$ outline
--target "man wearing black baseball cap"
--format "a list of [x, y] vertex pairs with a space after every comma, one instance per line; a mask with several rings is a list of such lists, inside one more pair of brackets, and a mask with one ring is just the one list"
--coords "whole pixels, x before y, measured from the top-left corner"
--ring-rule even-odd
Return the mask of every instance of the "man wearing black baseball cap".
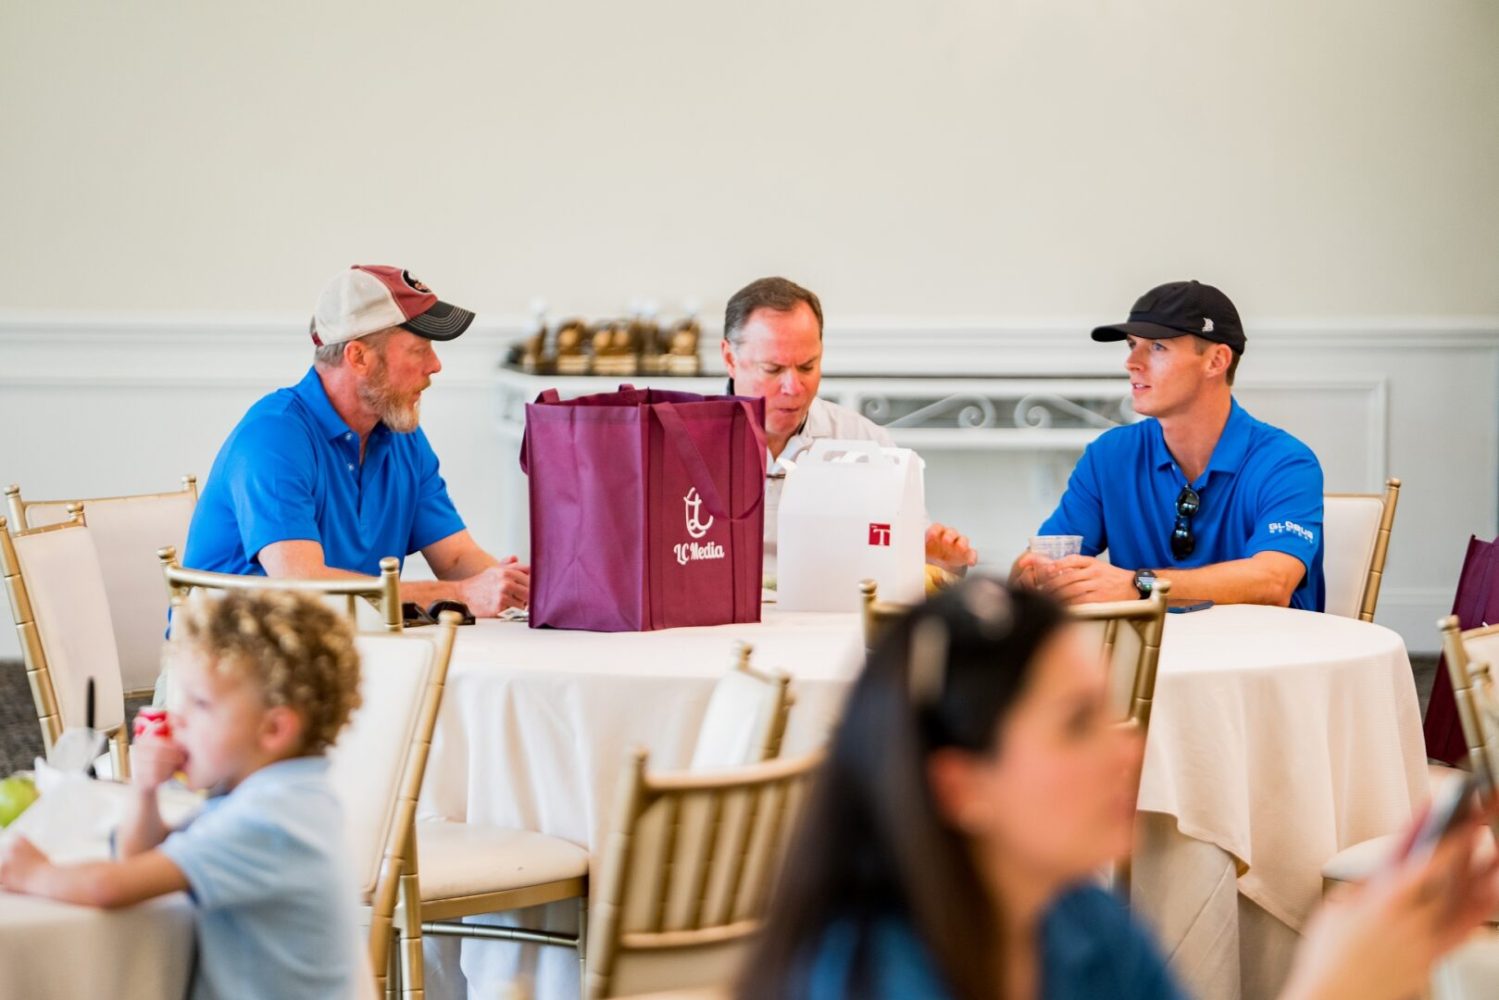
[[[1194, 281], [1172, 282], [1150, 290], [1136, 302], [1127, 321], [1094, 329], [1094, 341], [1128, 343], [1127, 363], [1134, 410], [1147, 419], [1106, 432], [1086, 449], [1057, 508], [1037, 532], [1043, 536], [1082, 536], [1081, 553], [1053, 560], [1031, 551], [1017, 559], [1011, 578], [1043, 588], [1069, 604], [1147, 597], [1157, 580], [1170, 580], [1172, 599], [1289, 606], [1320, 611], [1325, 607], [1322, 534], [1323, 478], [1318, 460], [1308, 447], [1287, 433], [1253, 418], [1232, 397], [1232, 384], [1247, 342], [1237, 310], [1220, 289]], [[1096, 557], [1107, 549], [1110, 564]]]
[[382, 265], [356, 265], [333, 277], [320, 294], [309, 331], [315, 362], [298, 384], [275, 391], [253, 405], [217, 455], [192, 521], [183, 561], [186, 567], [244, 575], [301, 578], [377, 575], [380, 558], [421, 552], [438, 580], [402, 582], [402, 599], [426, 606], [438, 600], [461, 600], [475, 615], [488, 616], [528, 603], [529, 572], [514, 556], [496, 560], [474, 541], [450, 500], [435, 454], [419, 426], [420, 397], [442, 367], [432, 344], [458, 338], [474, 320], [474, 313], [442, 301], [408, 270]]

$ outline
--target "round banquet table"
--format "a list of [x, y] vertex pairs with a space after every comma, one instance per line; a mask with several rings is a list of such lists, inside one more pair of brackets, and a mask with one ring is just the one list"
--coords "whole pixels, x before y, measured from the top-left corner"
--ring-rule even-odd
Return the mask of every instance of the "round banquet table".
[[1131, 900], [1137, 913], [1153, 925], [1177, 975], [1197, 997], [1272, 997], [1279, 991], [1299, 931], [1320, 898], [1322, 863], [1346, 846], [1402, 829], [1429, 792], [1417, 693], [1405, 648], [1399, 635], [1378, 625], [1324, 614], [1258, 606], [1226, 606], [1167, 618], [1139, 798], [1142, 820], [1135, 850]]
[[[175, 893], [121, 909], [108, 911], [0, 891], [0, 997], [33, 1000], [71, 1000], [78, 997], [116, 997], [143, 1000], [185, 998], [194, 961], [194, 910], [186, 893]], [[126, 785], [78, 777], [54, 784], [41, 778], [43, 797], [0, 835], [0, 840], [22, 833], [56, 863], [75, 863], [109, 858], [109, 832], [117, 825], [130, 791]], [[174, 826], [201, 805], [201, 797], [166, 786], [157, 795], [165, 819]]]
[[75, 1000], [80, 997], [151, 998], [184, 998], [187, 992], [194, 947], [194, 913], [186, 894], [175, 894], [116, 911], [105, 911], [0, 891], [0, 995], [31, 1000]]
[[[1131, 898], [1138, 913], [1154, 926], [1177, 975], [1200, 997], [1273, 996], [1299, 928], [1319, 896], [1321, 863], [1346, 845], [1400, 829], [1427, 793], [1418, 699], [1400, 636], [1375, 624], [1280, 608], [1227, 606], [1168, 617], [1140, 792], [1141, 828], [1135, 856]], [[646, 746], [655, 768], [685, 767], [713, 685], [732, 662], [735, 639], [754, 644], [754, 664], [790, 672], [796, 700], [783, 753], [808, 749], [826, 737], [860, 661], [861, 633], [858, 614], [786, 613], [767, 605], [762, 623], [616, 634], [531, 630], [522, 623], [486, 621], [459, 631], [423, 791], [422, 814], [541, 831], [595, 849], [603, 842], [616, 782], [631, 747]], [[474, 996], [495, 994], [513, 980], [530, 981], [538, 998], [577, 996], [577, 963], [566, 949], [429, 938], [428, 992], [435, 997], [459, 995], [466, 976]], [[573, 910], [565, 905], [525, 915], [528, 922], [567, 927]]]

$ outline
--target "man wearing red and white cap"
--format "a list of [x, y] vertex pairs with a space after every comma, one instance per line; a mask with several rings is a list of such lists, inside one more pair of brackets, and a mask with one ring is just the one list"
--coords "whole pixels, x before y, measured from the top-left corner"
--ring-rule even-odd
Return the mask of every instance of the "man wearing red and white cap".
[[438, 580], [402, 582], [402, 599], [425, 605], [444, 599], [464, 601], [476, 615], [489, 616], [528, 603], [529, 570], [514, 557], [495, 559], [474, 541], [450, 500], [436, 456], [419, 426], [420, 397], [441, 367], [433, 343], [459, 337], [473, 321], [474, 313], [443, 301], [406, 270], [380, 265], [355, 265], [331, 280], [319, 297], [310, 328], [315, 363], [297, 385], [275, 391], [254, 404], [227, 439], [213, 465], [192, 522], [183, 563], [194, 569], [295, 579], [377, 574], [380, 558], [421, 552]]

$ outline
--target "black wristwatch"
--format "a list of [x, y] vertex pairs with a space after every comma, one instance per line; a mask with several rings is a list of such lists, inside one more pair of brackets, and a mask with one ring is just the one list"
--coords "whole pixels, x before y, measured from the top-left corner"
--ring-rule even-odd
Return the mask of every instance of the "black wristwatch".
[[1155, 586], [1156, 576], [1155, 571], [1148, 569], [1139, 569], [1134, 576], [1134, 585], [1141, 599], [1148, 599], [1151, 595]]

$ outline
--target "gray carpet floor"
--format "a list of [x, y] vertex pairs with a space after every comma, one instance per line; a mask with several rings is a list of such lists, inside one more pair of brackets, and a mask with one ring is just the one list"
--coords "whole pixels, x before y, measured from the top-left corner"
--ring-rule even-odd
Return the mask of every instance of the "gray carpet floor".
[[[21, 662], [0, 661], [0, 777], [19, 769], [29, 769], [32, 761], [41, 751], [42, 741], [25, 672]], [[1436, 657], [1416, 656], [1412, 661], [1423, 717], [1435, 675]], [[127, 718], [132, 718], [140, 703], [127, 704]]]
[[[19, 661], [0, 661], [0, 778], [16, 770], [31, 769], [33, 759], [42, 752], [42, 738], [24, 667]], [[133, 718], [136, 709], [147, 703], [149, 699], [127, 701], [127, 718]]]

